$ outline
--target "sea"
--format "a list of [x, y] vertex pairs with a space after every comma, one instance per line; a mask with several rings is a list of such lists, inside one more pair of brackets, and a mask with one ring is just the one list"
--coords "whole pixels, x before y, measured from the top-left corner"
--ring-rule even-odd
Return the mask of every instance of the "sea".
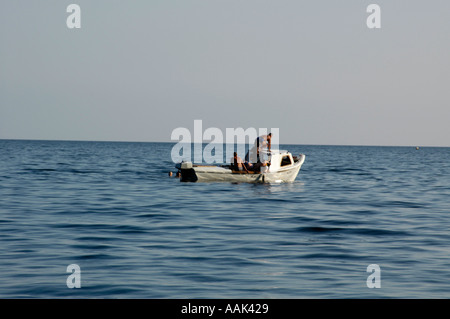
[[0, 140], [0, 298], [54, 298], [169, 299], [188, 298], [281, 299], [450, 298], [450, 148], [428, 147], [338, 146], [314, 145], [280, 145], [295, 155], [305, 153], [306, 159], [296, 180], [291, 183], [266, 184], [226, 183], [187, 183], [179, 181], [171, 156], [174, 143], [9, 140]]

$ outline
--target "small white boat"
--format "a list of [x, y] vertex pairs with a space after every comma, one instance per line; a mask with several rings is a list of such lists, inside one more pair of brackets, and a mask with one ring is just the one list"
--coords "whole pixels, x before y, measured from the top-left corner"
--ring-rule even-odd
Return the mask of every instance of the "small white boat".
[[228, 164], [218, 165], [206, 165], [194, 164], [191, 162], [184, 162], [176, 164], [176, 168], [180, 171], [181, 175], [180, 181], [185, 182], [227, 182], [266, 183], [293, 182], [296, 178], [300, 169], [305, 160], [305, 155], [294, 156], [288, 151], [273, 150], [270, 152], [266, 152], [267, 156], [267, 166], [263, 166], [259, 169], [255, 171], [241, 171], [233, 169], [233, 165]]

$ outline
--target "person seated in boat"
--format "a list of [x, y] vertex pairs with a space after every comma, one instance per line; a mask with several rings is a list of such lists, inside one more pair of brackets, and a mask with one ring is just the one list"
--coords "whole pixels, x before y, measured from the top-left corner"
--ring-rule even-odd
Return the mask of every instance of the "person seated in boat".
[[244, 163], [244, 167], [247, 169], [247, 173], [249, 170], [253, 170], [253, 167], [254, 165], [246, 160]]
[[239, 171], [243, 171], [245, 170], [248, 174], [248, 171], [243, 161], [237, 154], [237, 152], [234, 152], [234, 155], [231, 161], [233, 164], [233, 170]]
[[262, 161], [264, 162], [259, 161], [258, 163], [254, 164], [253, 165], [253, 171], [255, 172], [259, 172], [261, 171], [261, 167], [265, 167], [270, 165], [269, 164], [268, 161]]

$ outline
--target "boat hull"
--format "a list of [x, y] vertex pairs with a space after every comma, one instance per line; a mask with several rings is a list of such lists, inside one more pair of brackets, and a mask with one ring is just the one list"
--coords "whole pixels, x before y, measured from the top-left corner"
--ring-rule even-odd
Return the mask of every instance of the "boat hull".
[[269, 171], [262, 173], [256, 173], [236, 172], [227, 167], [221, 166], [194, 165], [191, 167], [185, 169], [181, 168], [181, 181], [186, 182], [223, 182], [246, 183], [270, 183], [293, 182], [296, 178], [305, 159], [305, 155], [300, 155], [298, 160], [288, 167], [282, 168], [274, 172]]

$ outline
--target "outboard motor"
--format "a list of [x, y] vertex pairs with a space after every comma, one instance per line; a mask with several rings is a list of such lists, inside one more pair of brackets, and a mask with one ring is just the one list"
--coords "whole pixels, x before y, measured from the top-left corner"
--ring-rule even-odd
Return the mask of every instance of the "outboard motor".
[[183, 162], [178, 166], [177, 164], [177, 168], [179, 168], [181, 172], [181, 176], [180, 181], [183, 182], [196, 182], [198, 179], [192, 164], [191, 162]]

